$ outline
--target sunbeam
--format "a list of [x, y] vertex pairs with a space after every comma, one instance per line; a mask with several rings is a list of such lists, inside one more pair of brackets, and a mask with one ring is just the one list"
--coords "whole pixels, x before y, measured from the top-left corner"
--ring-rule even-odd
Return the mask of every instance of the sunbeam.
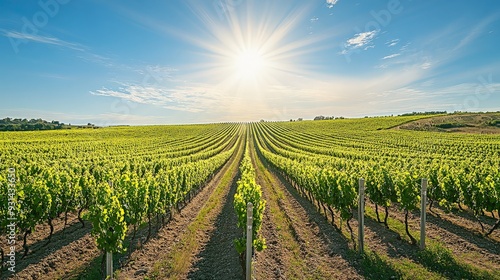
[[325, 39], [318, 36], [311, 36], [304, 31], [304, 38], [299, 40], [290, 38], [291, 32], [298, 32], [301, 24], [308, 21], [306, 15], [309, 8], [302, 6], [279, 7], [278, 3], [270, 2], [265, 2], [265, 7], [256, 7], [252, 1], [240, 1], [232, 6], [227, 8], [221, 13], [214, 12], [212, 7], [208, 5], [200, 5], [199, 1], [191, 1], [187, 3], [203, 25], [207, 40], [199, 38], [186, 38], [205, 52], [200, 54], [207, 58], [207, 62], [197, 65], [196, 74], [206, 78], [210, 78], [218, 87], [238, 94], [251, 92], [255, 98], [265, 94], [266, 90], [277, 85], [281, 85], [294, 76], [303, 75], [308, 68], [303, 59], [303, 55], [318, 48], [317, 43]]

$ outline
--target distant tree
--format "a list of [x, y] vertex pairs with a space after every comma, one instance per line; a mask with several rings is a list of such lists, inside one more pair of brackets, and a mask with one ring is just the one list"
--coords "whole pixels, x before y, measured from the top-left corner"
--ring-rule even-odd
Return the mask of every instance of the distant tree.
[[[447, 111], [431, 111], [421, 112], [417, 112], [413, 111], [415, 112], [402, 114], [399, 116], [408, 116], [425, 115], [430, 115], [443, 114], [447, 114]], [[454, 114], [461, 113], [460, 111], [455, 111]]]
[[42, 130], [46, 130], [61, 129], [62, 125], [57, 121], [48, 122], [44, 120], [40, 119], [31, 119], [31, 120], [16, 118], [17, 119], [8, 118], [0, 120], [0, 131], [23, 131]]

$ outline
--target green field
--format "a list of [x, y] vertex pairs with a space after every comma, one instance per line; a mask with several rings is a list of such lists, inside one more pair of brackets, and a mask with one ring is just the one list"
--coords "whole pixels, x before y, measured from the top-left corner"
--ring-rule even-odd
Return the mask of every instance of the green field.
[[[12, 276], [21, 280], [35, 274], [42, 279], [70, 277], [80, 279], [99, 277], [100, 259], [103, 252], [112, 252], [118, 255], [115, 264], [118, 278], [128, 279], [131, 264], [129, 254], [140, 251], [137, 241], [146, 244], [159, 230], [170, 231], [164, 226], [195, 198], [204, 192], [210, 197], [219, 193], [205, 186], [212, 184], [219, 186], [227, 180], [229, 194], [230, 180], [237, 181], [239, 175], [228, 172], [244, 158], [245, 167], [240, 170], [247, 188], [239, 191], [239, 208], [244, 204], [242, 192], [251, 192], [260, 179], [260, 187], [270, 203], [267, 215], [261, 216], [264, 238], [275, 236], [284, 249], [279, 258], [284, 259], [279, 270], [287, 278], [296, 279], [301, 272], [305, 278], [328, 279], [329, 271], [319, 266], [314, 272], [306, 264], [316, 257], [301, 246], [316, 246], [305, 241], [297, 250], [302, 257], [294, 258], [294, 241], [287, 240], [287, 227], [303, 221], [273, 221], [291, 200], [309, 204], [300, 204], [311, 217], [323, 215], [327, 222], [316, 222], [325, 235], [332, 229], [346, 245], [340, 257], [346, 271], [342, 278], [392, 279], [500, 279], [500, 230], [494, 230], [498, 225], [500, 205], [500, 134], [459, 133], [407, 130], [397, 127], [429, 116], [406, 116], [312, 121], [209, 124], [197, 125], [119, 127], [0, 133], [0, 215], [2, 240], [7, 238], [9, 217], [15, 218], [17, 241], [16, 249], [17, 273]], [[61, 237], [69, 245], [83, 237], [68, 240], [60, 232], [80, 224], [89, 229], [96, 261], [80, 262], [70, 267], [46, 264], [46, 259], [63, 247], [58, 245], [49, 255], [40, 253]], [[434, 211], [428, 249], [419, 252], [418, 217], [420, 206], [420, 185], [422, 177], [428, 179], [429, 212]], [[365, 214], [369, 220], [365, 254], [357, 256], [357, 218], [358, 178], [364, 178], [368, 205]], [[192, 267], [188, 266], [175, 277], [167, 272], [174, 269], [168, 260], [149, 260], [150, 268], [145, 273], [151, 278], [184, 278]], [[264, 176], [272, 176], [283, 189], [277, 192], [264, 180]], [[271, 259], [274, 249], [268, 248], [258, 253], [263, 260]], [[231, 196], [218, 197], [213, 207], [221, 207]], [[176, 258], [175, 245], [160, 255]], [[210, 232], [210, 225], [197, 225], [192, 231]], [[334, 264], [337, 260], [327, 255], [317, 263]], [[295, 228], [294, 239], [309, 235]], [[184, 261], [194, 266], [196, 251]], [[393, 247], [401, 248], [406, 253], [390, 253]], [[455, 235], [464, 239], [460, 244], [451, 241]], [[3, 255], [9, 253], [10, 248], [2, 242]], [[12, 275], [4, 264], [2, 276]], [[274, 209], [272, 200], [276, 195], [279, 202]], [[265, 175], [258, 166], [262, 166], [272, 175]], [[224, 179], [217, 178], [221, 172], [230, 177]], [[240, 220], [245, 220], [244, 211], [240, 209]], [[313, 215], [307, 210], [309, 206], [316, 211]], [[67, 257], [78, 259], [78, 253]], [[175, 242], [184, 242], [181, 235]], [[146, 275], [131, 273], [139, 278]]]

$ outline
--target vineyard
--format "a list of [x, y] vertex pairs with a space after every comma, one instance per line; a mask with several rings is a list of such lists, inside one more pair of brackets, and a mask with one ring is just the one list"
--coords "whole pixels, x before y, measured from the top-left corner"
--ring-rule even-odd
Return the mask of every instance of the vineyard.
[[[253, 259], [252, 274], [255, 279], [500, 279], [500, 134], [456, 133], [405, 130], [398, 127], [430, 116], [404, 116], [314, 121], [206, 124], [199, 125], [120, 127], [0, 133], [0, 233], [2, 237], [2, 279], [104, 279], [110, 260], [115, 279], [243, 279], [245, 270], [242, 265], [246, 238], [246, 206], [249, 201], [253, 206]], [[421, 249], [419, 232], [422, 178], [428, 179], [427, 195], [426, 248]], [[360, 252], [359, 234], [358, 191], [360, 178], [364, 179], [364, 246]]]

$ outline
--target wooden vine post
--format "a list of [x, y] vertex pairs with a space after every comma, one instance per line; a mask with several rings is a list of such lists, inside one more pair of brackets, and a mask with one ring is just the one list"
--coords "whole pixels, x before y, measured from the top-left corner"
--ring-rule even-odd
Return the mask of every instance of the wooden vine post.
[[113, 279], [113, 261], [112, 252], [106, 252], [106, 279]]
[[363, 178], [359, 178], [359, 188], [358, 195], [359, 193], [358, 208], [358, 234], [359, 252], [361, 255], [364, 251], [364, 207], [365, 209], [364, 200], [364, 188], [365, 182]]
[[420, 229], [421, 227], [420, 234], [420, 249], [423, 250], [425, 249], [425, 234], [426, 216], [426, 212], [427, 192], [427, 180], [426, 178], [422, 178], [421, 183], [421, 208]]
[[247, 222], [246, 243], [246, 280], [251, 280], [252, 274], [251, 276], [252, 269], [251, 264], [252, 264], [253, 242], [253, 227], [252, 229], [253, 223], [253, 205], [250, 201], [247, 205]]

